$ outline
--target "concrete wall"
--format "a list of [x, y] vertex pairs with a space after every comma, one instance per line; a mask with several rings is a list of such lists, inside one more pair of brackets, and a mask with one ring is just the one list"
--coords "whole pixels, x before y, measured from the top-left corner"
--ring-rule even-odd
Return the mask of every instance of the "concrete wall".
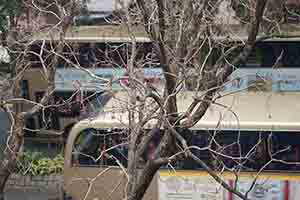
[[12, 174], [9, 180], [7, 181], [5, 190], [8, 191], [20, 190], [27, 191], [34, 191], [38, 193], [43, 194], [43, 196], [50, 200], [61, 200], [63, 196], [63, 176], [59, 174], [60, 175], [40, 176], [25, 176], [18, 174]]
[[8, 132], [10, 125], [8, 117], [6, 113], [0, 110], [0, 159], [1, 161], [3, 157], [3, 153], [6, 146], [6, 141], [8, 136]]

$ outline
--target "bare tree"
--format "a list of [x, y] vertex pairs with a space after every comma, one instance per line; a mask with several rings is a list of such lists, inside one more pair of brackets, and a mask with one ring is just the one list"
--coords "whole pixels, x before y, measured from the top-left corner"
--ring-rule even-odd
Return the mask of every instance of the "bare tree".
[[[5, 48], [9, 50], [10, 58], [10, 66], [11, 72], [9, 77], [6, 76], [2, 77], [1, 94], [2, 98], [0, 103], [1, 109], [9, 115], [11, 124], [4, 157], [0, 165], [0, 199], [4, 199], [4, 190], [5, 184], [11, 173], [15, 171], [18, 158], [22, 154], [21, 150], [24, 140], [24, 131], [26, 128], [25, 120], [41, 111], [44, 112], [46, 107], [52, 104], [52, 95], [55, 88], [54, 81], [56, 69], [58, 62], [58, 58], [57, 54], [61, 54], [65, 43], [64, 39], [67, 28], [70, 26], [72, 21], [70, 20], [75, 13], [77, 4], [72, 1], [62, 3], [57, 1], [46, 2], [26, 1], [18, 4], [19, 13], [13, 14], [9, 10], [6, 17], [8, 20], [7, 26], [2, 34], [2, 43]], [[26, 73], [30, 73], [30, 69], [35, 65], [29, 62], [28, 57], [33, 55], [39, 58], [43, 74], [46, 78], [48, 85], [40, 102], [37, 102], [23, 98], [20, 86], [21, 81]], [[45, 28], [44, 25], [48, 29], [48, 38], [54, 33], [59, 33], [59, 40], [53, 41], [37, 41], [36, 38], [38, 32]], [[47, 25], [44, 20], [46, 15], [51, 15], [56, 23]], [[33, 43], [39, 43], [40, 50], [38, 54], [31, 49]], [[32, 20], [26, 23], [27, 18]], [[50, 60], [50, 62], [46, 62], [46, 59]]]
[[[161, 118], [163, 121], [164, 135], [156, 151], [155, 159], [147, 161], [139, 175], [137, 168], [140, 154], [146, 149], [147, 142], [152, 136], [151, 134], [144, 136], [141, 135], [143, 127], [144, 121], [130, 124], [128, 163], [128, 171], [129, 181], [127, 189], [127, 193], [128, 199], [142, 199], [143, 196], [156, 172], [160, 167], [178, 159], [182, 159], [182, 156], [173, 156], [178, 150], [174, 149], [176, 143], [183, 149], [184, 157], [190, 158], [201, 165], [215, 180], [228, 190], [234, 193], [243, 199], [248, 199], [245, 195], [231, 187], [221, 178], [203, 161], [193, 154], [182, 134], [183, 130], [193, 127], [204, 115], [211, 104], [218, 98], [217, 93], [223, 85], [229, 76], [236, 68], [240, 64], [245, 62], [252, 51], [255, 45], [261, 22], [262, 22], [267, 1], [256, 1], [252, 12], [255, 12], [248, 21], [249, 31], [247, 34], [247, 39], [233, 60], [227, 62], [223, 60], [229, 52], [225, 52], [219, 57], [212, 64], [207, 62], [207, 58], [211, 56], [213, 46], [217, 43], [214, 38], [218, 35], [216, 28], [225, 24], [215, 24], [214, 17], [220, 2], [216, 1], [165, 1], [159, 0], [146, 2], [142, 0], [137, 0], [138, 12], [141, 15], [139, 23], [143, 23], [147, 31], [156, 47], [157, 52], [159, 52], [159, 60], [164, 72], [165, 80], [165, 93], [161, 96], [150, 88], [146, 86], [145, 90], [146, 94], [144, 98], [153, 98], [163, 115]], [[185, 82], [189, 77], [188, 72], [192, 70], [196, 70], [196, 91], [203, 91], [194, 101], [184, 113], [178, 113], [178, 107], [176, 98], [179, 92], [184, 88]], [[129, 103], [136, 106], [137, 102], [135, 90], [137, 86], [132, 83], [131, 90]], [[129, 66], [129, 72], [134, 71], [133, 61]], [[134, 73], [131, 73], [130, 80], [133, 81]], [[133, 118], [133, 112], [129, 117]], [[138, 139], [142, 137], [141, 141]]]
[[[280, 26], [284, 21], [283, 2], [262, 0], [236, 1], [198, 0], [178, 1], [171, 1], [155, 0], [150, 1], [136, 0], [130, 6], [126, 6], [123, 1], [119, 1], [122, 11], [114, 16], [110, 23], [121, 26], [125, 26], [132, 42], [127, 50], [127, 58], [122, 61], [126, 66], [128, 80], [124, 89], [129, 99], [119, 99], [128, 115], [128, 123], [124, 123], [127, 129], [128, 159], [127, 169], [121, 162], [117, 162], [128, 179], [125, 194], [126, 199], [142, 199], [150, 185], [155, 175], [162, 166], [171, 165], [179, 161], [185, 162], [191, 160], [199, 165], [224, 188], [233, 193], [242, 199], [248, 199], [249, 193], [253, 188], [260, 173], [264, 171], [272, 162], [278, 161], [275, 157], [278, 152], [270, 153], [268, 160], [263, 160], [259, 170], [248, 191], [242, 193], [236, 185], [230, 186], [216, 171], [228, 170], [236, 175], [236, 183], [239, 178], [239, 172], [244, 164], [253, 158], [254, 154], [266, 147], [265, 140], [259, 138], [246, 155], [233, 156], [226, 151], [232, 147], [241, 148], [239, 139], [233, 144], [220, 144], [216, 141], [217, 131], [209, 138], [210, 142], [206, 147], [193, 146], [188, 139], [191, 130], [206, 114], [210, 106], [215, 105], [225, 108], [235, 116], [234, 112], [226, 105], [219, 104], [217, 100], [233, 93], [223, 94], [221, 92], [229, 77], [239, 66], [245, 63], [250, 55], [255, 49], [256, 43], [277, 34], [281, 31]], [[138, 58], [138, 47], [135, 31], [141, 25], [150, 38], [159, 63], [162, 68], [165, 81], [162, 92], [157, 88], [146, 81], [139, 71], [144, 68], [148, 60], [144, 58]], [[187, 90], [193, 90], [193, 100], [186, 110], [180, 110], [177, 100], [181, 93]], [[142, 156], [149, 150], [148, 145], [156, 136], [158, 128], [162, 130], [162, 136], [151, 159], [146, 159]], [[204, 162], [194, 150], [199, 151], [201, 156], [202, 151], [206, 150], [210, 152], [215, 161], [215, 164]], [[125, 144], [121, 143], [101, 152], [100, 157], [87, 156], [97, 162], [103, 158], [109, 150]], [[85, 195], [86, 199], [96, 179], [110, 169], [108, 168], [89, 181], [89, 188]], [[229, 170], [223, 158], [229, 158], [237, 167]], [[115, 64], [112, 58], [106, 57], [106, 62]], [[74, 63], [73, 66], [81, 68]], [[216, 147], [211, 147], [214, 142]], [[235, 25], [242, 27], [237, 29]], [[150, 127], [150, 131], [144, 131]], [[117, 159], [111, 155], [111, 159]]]
[[[162, 166], [171, 165], [179, 161], [185, 162], [189, 159], [201, 166], [219, 184], [242, 199], [248, 199], [249, 193], [254, 186], [258, 176], [270, 163], [276, 160], [274, 154], [270, 154], [271, 159], [262, 165], [249, 190], [245, 193], [238, 190], [236, 185], [232, 187], [214, 170], [228, 170], [237, 175], [236, 182], [239, 177], [238, 173], [245, 162], [250, 159], [261, 146], [265, 146], [262, 139], [258, 140], [251, 150], [244, 156], [240, 155], [235, 157], [225, 152], [232, 146], [237, 146], [241, 149], [239, 141], [234, 144], [225, 145], [219, 144], [215, 141], [216, 133], [210, 138], [209, 146], [203, 148], [191, 145], [187, 139], [190, 130], [203, 118], [210, 106], [215, 105], [226, 108], [230, 112], [232, 108], [217, 103], [217, 100], [231, 93], [222, 96], [221, 92], [229, 77], [239, 66], [245, 63], [250, 55], [254, 50], [257, 42], [270, 37], [280, 31], [280, 26], [282, 19], [281, 5], [277, 5], [275, 1], [270, 2], [266, 0], [256, 1], [196, 1], [192, 0], [184, 1], [170, 1], [156, 0], [150, 1], [136, 0], [127, 8], [119, 1], [123, 8], [123, 15], [117, 15], [112, 23], [125, 25], [132, 41], [127, 58], [124, 62], [127, 66], [128, 83], [125, 89], [129, 99], [122, 99], [125, 109], [128, 113], [128, 122], [127, 126], [128, 132], [128, 160], [127, 171], [119, 161], [118, 163], [128, 179], [125, 195], [127, 199], [133, 200], [142, 199], [150, 185], [153, 178]], [[150, 39], [158, 56], [159, 64], [163, 70], [165, 82], [162, 92], [146, 81], [139, 75], [139, 70], [143, 68], [146, 61], [137, 59], [137, 44], [134, 30], [142, 24]], [[156, 136], [157, 129], [163, 129], [163, 134], [152, 158], [147, 160], [143, 158], [149, 144]], [[177, 101], [178, 97], [186, 90], [193, 90], [193, 100], [186, 110], [180, 110]], [[195, 149], [201, 153], [202, 150], [208, 150], [216, 161], [215, 166], [204, 161], [195, 153]], [[223, 158], [229, 158], [240, 167], [230, 170], [224, 163]], [[95, 180], [107, 170], [104, 170], [89, 182], [89, 188], [85, 197], [87, 197]], [[106, 151], [102, 151], [100, 156], [94, 160], [97, 161], [105, 155]], [[212, 148], [210, 143], [216, 143], [217, 148]], [[244, 30], [236, 29], [236, 25], [242, 26]], [[261, 24], [268, 25], [261, 29]], [[144, 129], [150, 129], [148, 125], [152, 126], [149, 132]]]
[[[125, 101], [129, 121], [127, 137], [128, 149], [128, 163], [127, 170], [119, 163], [121, 168], [128, 177], [128, 183], [126, 189], [126, 198], [130, 200], [137, 200], [142, 199], [157, 171], [163, 166], [190, 159], [201, 166], [222, 186], [242, 199], [248, 199], [248, 193], [254, 187], [255, 179], [249, 191], [243, 193], [236, 188], [228, 185], [224, 179], [216, 173], [215, 169], [224, 170], [226, 167], [221, 158], [229, 158], [238, 164], [242, 163], [254, 154], [252, 149], [244, 158], [226, 155], [226, 146], [219, 144], [217, 149], [208, 146], [203, 149], [210, 151], [217, 162], [215, 167], [205, 162], [194, 153], [193, 148], [201, 152], [202, 148], [189, 144], [185, 130], [187, 132], [201, 120], [211, 105], [215, 105], [223, 95], [219, 93], [227, 82], [228, 78], [241, 64], [245, 63], [253, 50], [257, 41], [270, 37], [274, 31], [270, 28], [260, 30], [260, 24], [265, 23], [277, 26], [279, 22], [273, 23], [266, 8], [268, 4], [267, 0], [253, 1], [245, 1], [189, 0], [183, 1], [175, 0], [171, 1], [157, 0], [146, 1], [142, 0], [135, 0], [130, 6], [119, 1], [122, 12], [116, 14], [111, 23], [124, 26], [132, 42], [127, 50], [126, 57], [121, 65], [126, 65], [127, 75], [128, 80], [124, 87], [130, 99]], [[77, 60], [73, 61], [61, 53], [64, 45], [68, 46], [63, 39], [73, 15], [72, 9], [67, 17], [64, 7], [57, 6], [60, 14], [53, 13], [36, 4], [30, 5], [40, 12], [57, 16], [59, 29], [61, 34], [59, 40], [51, 50], [45, 50], [52, 54], [50, 66], [43, 66], [49, 85], [41, 102], [29, 102], [19, 97], [20, 93], [18, 83], [26, 66], [23, 56], [24, 50], [12, 48], [12, 53], [18, 53], [16, 68], [12, 81], [13, 98], [4, 101], [0, 104], [10, 115], [13, 122], [8, 143], [7, 155], [1, 166], [1, 180], [2, 196], [5, 183], [13, 169], [23, 142], [23, 129], [26, 116], [35, 114], [39, 109], [44, 109], [51, 98], [51, 94], [54, 89], [54, 75], [58, 57], [62, 59], [71, 66], [105, 82], [101, 87], [105, 91], [111, 92], [111, 85], [121, 80], [99, 78], [81, 65]], [[154, 64], [152, 59], [141, 58], [137, 57], [138, 47], [134, 31], [141, 25], [150, 38], [158, 58], [158, 63], [162, 68], [165, 81], [163, 92], [147, 82], [139, 72], [148, 62]], [[177, 98], [184, 90], [194, 90], [193, 102], [183, 112], [179, 110]], [[144, 159], [143, 156], [147, 150], [149, 144], [156, 135], [157, 129], [163, 129], [163, 135], [151, 159]], [[232, 12], [236, 11], [237, 15], [229, 16], [228, 25], [218, 15], [222, 3]], [[18, 104], [26, 102], [35, 105], [27, 112], [19, 111]], [[99, 54], [105, 55], [103, 60], [96, 61], [119, 65], [111, 57], [99, 50]], [[237, 23], [244, 25], [246, 31], [238, 32], [229, 23]], [[5, 105], [9, 103], [15, 104], [15, 109], [11, 110]], [[247, 38], [240, 37], [233, 39], [233, 34], [241, 34]], [[266, 162], [261, 168], [259, 172], [263, 171], [270, 162]], [[150, 124], [152, 129], [145, 133], [145, 127]], [[254, 149], [262, 144], [262, 139], [254, 145]], [[105, 153], [101, 151], [101, 156], [95, 160], [99, 160]], [[71, 48], [71, 53], [75, 55], [76, 51]], [[90, 181], [91, 185], [98, 176]], [[214, 142], [215, 136], [209, 138]], [[241, 6], [245, 12], [240, 11]], [[153, 107], [149, 106], [149, 100]], [[272, 157], [271, 162], [276, 159]], [[258, 37], [260, 33], [262, 38]]]

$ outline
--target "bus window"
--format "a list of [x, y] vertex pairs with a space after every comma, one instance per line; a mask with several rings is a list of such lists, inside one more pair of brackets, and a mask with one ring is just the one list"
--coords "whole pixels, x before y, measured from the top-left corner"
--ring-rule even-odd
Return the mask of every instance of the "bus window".
[[90, 118], [91, 117], [92, 117], [99, 114], [102, 110], [105, 105], [109, 100], [112, 97], [108, 94], [104, 94], [106, 93], [98, 92], [100, 93], [91, 94], [84, 103], [86, 104], [86, 112]]
[[127, 165], [127, 152], [128, 150], [126, 145], [122, 143], [122, 139], [123, 135], [121, 131], [116, 131], [112, 132], [93, 129], [86, 129], [81, 132], [76, 139], [74, 145], [72, 155], [73, 153], [73, 160], [72, 158], [73, 165], [78, 166], [119, 166], [121, 163], [125, 168]]
[[117, 137], [109, 137], [109, 141], [108, 146], [111, 150], [107, 151], [106, 157], [107, 161], [107, 165], [112, 166], [119, 166], [119, 164], [122, 164], [122, 166], [127, 167], [128, 149], [127, 145], [122, 145], [122, 139], [121, 141], [119, 136]]
[[97, 131], [94, 129], [86, 129], [81, 132], [77, 138], [74, 145], [73, 156], [73, 163], [77, 165], [95, 165], [96, 163], [97, 156], [99, 156], [98, 153], [100, 146], [100, 142], [98, 137], [97, 139]]
[[[186, 131], [181, 134], [186, 140], [189, 146], [197, 147], [190, 150], [209, 166], [215, 170], [226, 169], [238, 169], [244, 171], [259, 171], [263, 166], [265, 170], [272, 171], [284, 170], [287, 171], [294, 171], [300, 169], [296, 162], [300, 160], [299, 146], [300, 136], [299, 134], [284, 132], [273, 132], [243, 131], [239, 132], [233, 131], [221, 131], [216, 134], [212, 142], [212, 136], [209, 132], [197, 131]], [[74, 143], [73, 156], [73, 165], [80, 166], [118, 166], [121, 164], [125, 167], [127, 166], [128, 150], [127, 141], [128, 143], [128, 135], [126, 130], [116, 129], [117, 130], [86, 129], [80, 133]], [[146, 151], [143, 155], [143, 161], [153, 160], [156, 149], [160, 142], [162, 134], [161, 130], [157, 128], [157, 132], [148, 146]], [[172, 163], [172, 167], [178, 169], [185, 169], [192, 170], [203, 168], [191, 159], [188, 158], [183, 161]], [[169, 165], [161, 168], [169, 168]], [[204, 147], [211, 147], [207, 149]]]
[[[277, 66], [279, 63], [279, 67], [286, 67], [291, 68], [298, 67], [300, 61], [299, 57], [300, 51], [299, 44], [297, 43], [290, 43], [286, 42], [278, 43], [271, 43], [266, 42], [262, 43], [257, 44], [261, 50], [262, 54], [263, 53], [261, 66], [264, 67], [273, 67], [273, 66], [277, 61]], [[281, 56], [282, 57], [279, 61], [278, 58]]]
[[290, 132], [246, 131], [242, 131], [238, 132], [234, 131], [220, 131], [214, 139], [212, 147], [215, 152], [211, 153], [214, 160], [212, 167], [213, 168], [220, 166], [230, 168], [237, 168], [246, 171], [257, 171], [263, 168], [268, 171], [276, 171], [280, 170], [289, 171], [293, 171], [300, 170], [300, 156], [299, 152], [300, 144], [299, 142], [300, 138], [300, 134]]
[[[185, 130], [183, 133], [183, 135], [187, 142], [189, 146], [195, 146], [193, 147], [203, 148], [208, 146], [208, 143], [209, 135], [204, 133], [203, 131], [193, 131]], [[197, 169], [201, 169], [202, 167], [201, 165], [197, 164], [194, 160], [190, 158], [186, 158], [181, 164], [180, 166], [177, 166], [177, 168], [181, 168], [191, 170]], [[211, 157], [210, 158], [209, 151], [207, 150], [201, 150], [193, 148], [191, 150], [192, 153], [205, 162], [208, 163]]]
[[90, 92], [85, 91], [81, 92], [72, 92], [68, 91], [64, 92], [63, 91], [59, 91], [54, 93], [54, 96], [56, 104], [62, 105], [58, 107], [57, 110], [58, 115], [61, 117], [73, 118], [78, 117], [82, 118], [91, 117], [99, 113], [105, 104], [109, 100], [110, 96], [101, 92]]
[[29, 92], [29, 85], [28, 80], [22, 80], [21, 83], [21, 94], [22, 98], [26, 99], [30, 99]]

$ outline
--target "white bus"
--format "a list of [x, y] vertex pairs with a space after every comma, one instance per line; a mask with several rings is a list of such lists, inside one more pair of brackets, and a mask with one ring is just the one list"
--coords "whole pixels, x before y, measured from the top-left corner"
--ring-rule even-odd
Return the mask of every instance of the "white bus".
[[[217, 103], [225, 106], [223, 107], [213, 103], [205, 115], [189, 132], [188, 144], [200, 147], [205, 147], [210, 143], [212, 150], [237, 158], [252, 151], [248, 158], [244, 160], [242, 166], [237, 166], [237, 162], [209, 151], [193, 152], [198, 156], [231, 186], [237, 185], [241, 192], [245, 192], [250, 186], [258, 170], [270, 160], [269, 154], [283, 149], [287, 150], [275, 155], [275, 159], [281, 159], [294, 164], [287, 164], [280, 162], [271, 162], [260, 175], [254, 188], [249, 195], [249, 199], [261, 199], [298, 200], [300, 187], [299, 165], [294, 163], [300, 161], [300, 125], [298, 113], [300, 113], [299, 94], [291, 93], [262, 93], [248, 92], [232, 94], [218, 100]], [[94, 118], [81, 121], [74, 126], [70, 132], [66, 145], [64, 175], [66, 197], [76, 200], [82, 199], [87, 193], [89, 186], [91, 187], [86, 199], [90, 200], [108, 198], [115, 200], [123, 198], [126, 184], [126, 177], [115, 161], [104, 156], [99, 159], [95, 159], [105, 150], [116, 144], [121, 144], [127, 140], [128, 116], [127, 108], [129, 96], [127, 92], [118, 92], [108, 102], [100, 115]], [[203, 199], [234, 200], [238, 198], [224, 189], [218, 184], [198, 165], [189, 161], [174, 163], [175, 173], [168, 167], [160, 169], [154, 178], [144, 198], [145, 199], [169, 200], [174, 199], [189, 199], [194, 200]], [[185, 92], [178, 95], [178, 112], [184, 112], [193, 99], [194, 92]], [[121, 145], [116, 151], [110, 150], [106, 154], [115, 156], [125, 167], [127, 163], [127, 145]], [[239, 180], [236, 182], [236, 176], [228, 170], [218, 173], [220, 161], [228, 169], [238, 168]], [[102, 171], [103, 175], [96, 179], [91, 186], [88, 181], [96, 176]], [[150, 122], [145, 127], [146, 131], [152, 127]]]

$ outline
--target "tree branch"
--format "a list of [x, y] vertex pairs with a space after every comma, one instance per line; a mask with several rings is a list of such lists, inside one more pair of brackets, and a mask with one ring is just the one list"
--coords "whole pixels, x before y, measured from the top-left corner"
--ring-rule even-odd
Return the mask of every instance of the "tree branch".
[[[151, 25], [150, 19], [150, 15], [149, 11], [146, 6], [146, 4], [144, 0], [137, 0], [137, 3], [140, 10], [142, 14], [144, 22], [144, 24], [146, 32], [155, 39], [157, 38], [155, 31], [154, 25], [152, 23]], [[148, 26], [149, 28], [149, 29], [147, 28]]]
[[186, 153], [186, 156], [191, 158], [197, 163], [201, 165], [209, 174], [211, 176], [215, 179], [215, 181], [222, 185], [222, 186], [230, 192], [234, 193], [235, 194], [239, 197], [244, 200], [248, 200], [246, 196], [239, 192], [239, 191], [232, 188], [221, 178], [208, 166], [207, 166], [205, 162], [204, 162], [192, 153], [189, 148], [185, 139], [173, 128], [169, 122], [166, 122], [169, 129], [172, 133], [180, 142]]
[[[224, 67], [223, 67], [221, 72], [217, 74], [215, 80], [210, 84], [208, 88], [215, 88], [214, 90], [210, 90], [204, 95], [203, 100], [199, 106], [196, 110], [192, 116], [191, 112], [185, 115], [189, 116], [187, 121], [182, 124], [184, 127], [189, 128], [195, 125], [205, 114], [207, 110], [210, 105], [214, 95], [217, 90], [218, 86], [223, 85], [227, 78], [231, 75], [234, 70], [233, 66], [237, 66], [241, 63], [245, 62], [251, 53], [254, 47], [256, 42], [256, 38], [258, 34], [260, 25], [262, 21], [265, 8], [268, 0], [260, 0], [262, 1], [257, 1], [256, 6], [256, 13], [254, 21], [252, 22], [246, 45], [245, 46], [240, 54], [235, 58], [231, 64], [225, 63]], [[220, 69], [219, 62], [212, 68], [216, 69]], [[196, 103], [191, 103], [194, 104]]]

